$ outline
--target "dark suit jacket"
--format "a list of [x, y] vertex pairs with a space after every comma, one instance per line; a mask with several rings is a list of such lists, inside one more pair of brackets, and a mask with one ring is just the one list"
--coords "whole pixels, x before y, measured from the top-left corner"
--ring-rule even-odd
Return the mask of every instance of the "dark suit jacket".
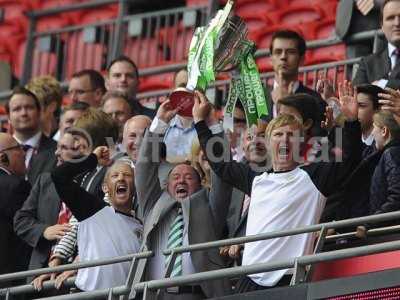
[[27, 174], [29, 182], [33, 185], [40, 174], [44, 172], [50, 172], [56, 165], [56, 161], [55, 152], [57, 144], [54, 140], [50, 138], [43, 134], [42, 134], [40, 139], [38, 148], [35, 152], [31, 159]]
[[380, 28], [380, 15], [380, 6], [383, 0], [374, 0], [374, 8], [365, 16], [361, 14], [357, 8], [354, 0], [341, 0], [337, 6], [336, 17], [336, 26], [335, 30], [338, 37], [344, 39], [349, 35], [360, 32], [370, 30], [374, 30]]
[[247, 214], [248, 210], [247, 208], [242, 216], [242, 210], [245, 194], [241, 191], [235, 188], [232, 191], [231, 203], [229, 209], [227, 218], [228, 236], [233, 238], [234, 237], [240, 237], [245, 236], [246, 230], [247, 218]]
[[[399, 64], [391, 71], [391, 62], [389, 57], [387, 45], [385, 48], [381, 50], [376, 53], [363, 58], [360, 62], [356, 75], [353, 81], [354, 85], [366, 84], [381, 79], [388, 79], [387, 87], [395, 89], [400, 89], [400, 66]], [[388, 74], [391, 72], [390, 76]]]
[[[14, 175], [10, 175], [0, 168], [0, 246], [0, 274], [1, 274], [26, 270], [29, 259], [30, 250], [18, 237], [14, 232], [13, 227], [13, 219], [16, 212], [23, 204], [29, 194], [30, 188], [30, 184], [26, 181]], [[4, 285], [9, 286], [7, 282]]]
[[33, 250], [29, 265], [29, 269], [41, 268], [47, 266], [50, 252], [53, 243], [47, 240], [43, 236], [44, 230], [49, 226], [55, 225], [58, 221], [58, 217], [61, 205], [61, 201], [57, 193], [53, 182], [49, 173], [43, 173], [38, 178], [22, 208], [16, 213], [14, 220], [15, 233], [34, 249]]
[[[158, 226], [163, 218], [175, 207], [176, 200], [171, 197], [167, 191], [161, 189], [158, 177], [158, 169], [159, 165], [152, 156], [153, 153], [160, 153], [153, 147], [159, 147], [162, 140], [159, 135], [148, 132], [145, 135], [141, 147], [138, 161], [136, 162], [135, 169], [136, 173], [135, 180], [140, 212], [144, 217], [145, 222], [144, 225], [143, 244], [142, 249], [149, 249], [154, 250], [151, 244], [152, 236], [158, 234], [159, 230]], [[190, 203], [188, 236], [189, 244], [201, 243], [219, 239], [223, 236], [225, 227], [225, 222], [231, 195], [229, 186], [223, 183], [212, 173], [212, 187], [210, 191], [204, 188], [190, 196]], [[191, 258], [196, 272], [201, 272], [220, 269], [226, 266], [224, 261], [219, 254], [218, 249], [210, 249], [206, 251], [196, 251], [191, 253]], [[215, 280], [205, 282], [200, 284], [205, 294], [208, 298], [224, 295], [230, 293], [230, 286], [228, 280]], [[144, 261], [140, 260], [136, 278], [143, 278], [145, 270]], [[159, 143], [153, 143], [154, 138], [159, 138]]]

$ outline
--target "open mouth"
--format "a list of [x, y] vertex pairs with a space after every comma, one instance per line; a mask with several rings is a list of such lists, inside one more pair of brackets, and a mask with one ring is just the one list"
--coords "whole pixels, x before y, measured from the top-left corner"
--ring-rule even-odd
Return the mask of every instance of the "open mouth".
[[124, 195], [128, 192], [128, 188], [126, 184], [118, 184], [116, 188], [116, 194], [119, 195]]
[[283, 144], [279, 146], [278, 153], [279, 157], [282, 158], [287, 159], [289, 156], [290, 150], [288, 146], [289, 145]]
[[188, 191], [186, 187], [182, 186], [178, 186], [176, 189], [176, 196], [179, 198], [184, 198], [188, 196]]

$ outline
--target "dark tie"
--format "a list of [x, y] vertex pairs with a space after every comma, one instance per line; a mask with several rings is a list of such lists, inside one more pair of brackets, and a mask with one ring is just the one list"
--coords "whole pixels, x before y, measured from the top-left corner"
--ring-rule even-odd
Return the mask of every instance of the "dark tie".
[[394, 51], [393, 55], [395, 56], [395, 65], [390, 74], [389, 79], [398, 79], [400, 74], [400, 49], [398, 48]]

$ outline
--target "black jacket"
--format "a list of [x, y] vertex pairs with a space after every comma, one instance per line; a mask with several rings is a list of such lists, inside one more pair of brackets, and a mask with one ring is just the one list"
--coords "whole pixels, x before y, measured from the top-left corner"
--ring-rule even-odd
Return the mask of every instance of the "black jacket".
[[27, 174], [29, 182], [33, 185], [36, 181], [39, 175], [45, 172], [51, 171], [56, 165], [56, 158], [55, 154], [57, 143], [53, 139], [46, 136], [42, 133], [39, 143], [38, 148], [33, 155], [31, 159]]
[[387, 46], [380, 51], [376, 53], [363, 58], [360, 62], [356, 75], [353, 81], [353, 85], [357, 85], [371, 83], [377, 80], [382, 79], [388, 79], [387, 87], [395, 89], [400, 89], [400, 67], [399, 63], [392, 71], [391, 68], [391, 62], [389, 57], [388, 50]]
[[371, 182], [370, 195], [370, 214], [376, 214], [394, 211], [400, 209], [400, 141], [391, 141], [385, 148], [377, 166], [375, 169]]
[[[2, 245], [0, 248], [0, 274], [21, 271], [27, 269], [30, 253], [30, 249], [18, 237], [14, 232], [13, 227], [13, 218], [16, 212], [22, 205], [28, 196], [31, 187], [28, 182], [14, 175], [10, 175], [1, 169], [0, 170], [0, 245]], [[9, 286], [9, 283], [5, 282], [5, 286]], [[4, 285], [0, 284], [0, 288]]]

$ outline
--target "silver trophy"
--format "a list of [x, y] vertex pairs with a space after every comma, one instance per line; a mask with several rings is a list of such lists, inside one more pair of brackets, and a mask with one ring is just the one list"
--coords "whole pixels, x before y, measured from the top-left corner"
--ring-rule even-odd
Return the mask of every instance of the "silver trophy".
[[[238, 16], [231, 14], [226, 20], [218, 34], [214, 47], [213, 71], [217, 73], [234, 71], [237, 68], [242, 58], [254, 49], [254, 43], [247, 40], [248, 30], [244, 21]], [[194, 98], [193, 90], [187, 87], [188, 88], [179, 88], [172, 92], [169, 98], [173, 107], [179, 107], [178, 114], [189, 117], [192, 117], [192, 109], [194, 101], [193, 96]], [[191, 74], [189, 72], [189, 79]]]

